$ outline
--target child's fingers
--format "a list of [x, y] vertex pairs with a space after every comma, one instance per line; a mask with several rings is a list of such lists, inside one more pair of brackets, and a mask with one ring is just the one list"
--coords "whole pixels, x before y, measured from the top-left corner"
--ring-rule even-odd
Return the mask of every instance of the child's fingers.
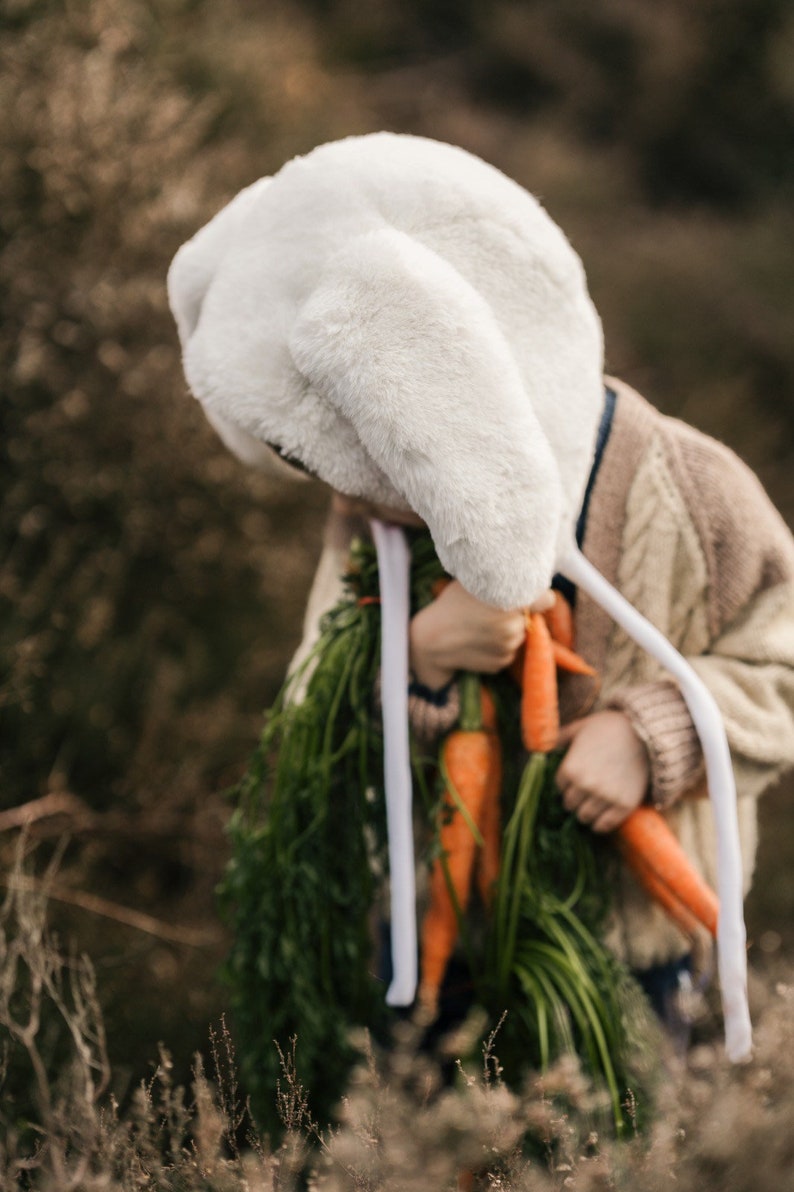
[[612, 804], [606, 805], [604, 809], [590, 824], [593, 831], [603, 835], [616, 830], [628, 817], [630, 809]]
[[412, 668], [419, 681], [430, 687], [439, 688], [449, 681], [458, 669], [483, 673], [496, 673], [510, 664], [525, 638], [524, 613], [520, 610], [501, 610], [485, 604], [468, 593], [458, 581], [450, 581], [433, 601], [414, 615], [410, 627], [410, 655]]
[[563, 805], [576, 816], [579, 821], [599, 833], [607, 833], [616, 829], [628, 817], [629, 809], [609, 802], [599, 797], [570, 785], [562, 793]]
[[561, 789], [562, 801], [566, 810], [575, 814], [582, 822], [589, 823], [605, 809], [607, 805], [596, 796], [591, 795], [588, 791], [579, 788], [570, 782]]
[[588, 796], [581, 801], [575, 811], [577, 817], [581, 823], [591, 827], [609, 810], [609, 805], [601, 799], [595, 796]]

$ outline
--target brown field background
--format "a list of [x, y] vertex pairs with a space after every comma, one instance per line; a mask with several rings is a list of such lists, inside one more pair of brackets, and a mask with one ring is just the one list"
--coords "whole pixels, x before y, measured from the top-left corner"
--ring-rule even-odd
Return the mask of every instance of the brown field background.
[[[794, 204], [794, 14], [783, 0], [611, 0], [595, 5], [565, 0], [378, 0], [365, 6], [349, 0], [4, 0], [0, 13], [0, 228], [2, 395], [0, 442], [0, 850], [9, 867], [23, 804], [40, 814], [30, 833], [39, 858], [63, 837], [68, 841], [52, 893], [51, 918], [60, 935], [88, 952], [96, 967], [119, 1100], [151, 1068], [163, 1039], [184, 1071], [226, 1003], [215, 972], [226, 947], [212, 895], [224, 862], [228, 791], [243, 770], [297, 638], [326, 500], [319, 484], [285, 488], [248, 472], [223, 450], [185, 389], [163, 282], [176, 248], [241, 187], [322, 141], [384, 128], [450, 140], [486, 158], [538, 195], [581, 253], [605, 327], [609, 366], [661, 407], [729, 443], [755, 468], [790, 525], [794, 523]], [[794, 954], [794, 825], [790, 782], [765, 799], [758, 880], [748, 908], [754, 973], [774, 972]]]

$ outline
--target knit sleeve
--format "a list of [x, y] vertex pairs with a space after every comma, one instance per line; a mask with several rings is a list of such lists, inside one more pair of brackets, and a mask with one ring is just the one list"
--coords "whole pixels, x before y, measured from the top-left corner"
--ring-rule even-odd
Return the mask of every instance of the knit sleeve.
[[[740, 796], [757, 797], [794, 763], [794, 540], [755, 476], [727, 448], [681, 426], [672, 441], [671, 460], [680, 488], [693, 517], [706, 564], [709, 637], [708, 649], [688, 659], [714, 697], [723, 716]], [[651, 800], [661, 807], [668, 807], [682, 795], [700, 787], [704, 778], [702, 752], [686, 704], [676, 684], [664, 678], [612, 692], [609, 705], [623, 709], [648, 749], [651, 765]]]
[[700, 743], [685, 702], [676, 683], [668, 680], [658, 680], [632, 686], [614, 693], [607, 702], [607, 706], [624, 712], [647, 749], [650, 763], [650, 779], [649, 798], [659, 809], [669, 806], [682, 794], [696, 786], [703, 775], [703, 761]]
[[453, 681], [439, 691], [433, 691], [412, 678], [409, 688], [408, 710], [411, 726], [420, 744], [428, 746], [453, 728], [460, 716], [460, 701], [458, 685]]
[[[738, 619], [714, 642], [708, 653], [688, 659], [714, 697], [723, 717], [740, 796], [757, 797], [794, 764], [794, 582], [787, 582], [761, 593], [749, 602]], [[648, 751], [651, 768], [650, 800], [660, 808], [668, 807], [684, 794], [701, 789], [704, 773], [701, 747], [682, 693], [674, 682], [662, 679], [614, 691], [607, 705], [625, 712]]]
[[[440, 690], [433, 690], [418, 682], [415, 678], [411, 678], [408, 689], [408, 715], [410, 727], [418, 744], [422, 747], [432, 746], [440, 737], [450, 731], [458, 721], [460, 713], [460, 702], [458, 684], [453, 680]], [[378, 668], [375, 684], [375, 702], [378, 707], [382, 707], [381, 672]]]
[[[302, 638], [288, 668], [288, 674], [295, 675], [306, 661], [320, 636], [320, 626], [323, 616], [338, 603], [344, 592], [344, 576], [347, 569], [351, 541], [357, 529], [355, 520], [330, 511], [325, 527], [322, 551], [313, 580], [304, 616]], [[296, 703], [301, 702], [311, 673], [308, 668], [303, 672], [291, 693], [292, 700]]]
[[737, 779], [737, 790], [740, 795], [758, 795], [794, 764], [794, 578], [757, 594], [717, 639], [708, 654], [691, 660], [694, 667], [711, 691], [723, 715]]

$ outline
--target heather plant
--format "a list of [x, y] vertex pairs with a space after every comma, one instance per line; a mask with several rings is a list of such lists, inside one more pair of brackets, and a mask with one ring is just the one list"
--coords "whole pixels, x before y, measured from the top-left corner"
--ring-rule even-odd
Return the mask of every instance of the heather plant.
[[[37, 819], [36, 833], [53, 837], [68, 824], [73, 839], [65, 859], [76, 899], [97, 907], [96, 891], [115, 904], [149, 910], [152, 918], [190, 919], [198, 937], [213, 934], [213, 890], [223, 852], [224, 788], [236, 778], [258, 735], [261, 709], [276, 689], [301, 612], [288, 594], [308, 580], [317, 530], [304, 525], [321, 500], [316, 487], [286, 492], [237, 465], [214, 437], [184, 386], [165, 284], [168, 263], [179, 244], [237, 189], [269, 166], [233, 124], [247, 97], [216, 86], [205, 59], [217, 50], [205, 25], [213, 5], [103, 1], [52, 2], [5, 5], [0, 18], [0, 97], [6, 117], [0, 135], [0, 354], [3, 394], [0, 410], [0, 808], [20, 804], [60, 810]], [[219, 947], [157, 946], [158, 937], [81, 910], [68, 920], [95, 957], [111, 958], [104, 988], [114, 1025], [110, 1047], [132, 1064], [140, 1053], [135, 1036], [157, 1018], [189, 1063], [191, 1015], [212, 1014], [219, 1001], [211, 976], [220, 961]], [[259, 42], [259, 64], [275, 87], [300, 54], [299, 31]], [[260, 136], [267, 95], [247, 107], [246, 136]], [[182, 984], [195, 967], [194, 1008], [170, 996], [175, 978]], [[129, 984], [151, 992], [138, 1006], [128, 997]], [[174, 51], [189, 25], [191, 53]], [[282, 154], [276, 137], [267, 152]]]
[[[43, 780], [72, 785], [95, 806], [106, 806], [121, 784], [140, 798], [142, 770], [156, 789], [163, 722], [192, 702], [190, 715], [178, 718], [185, 753], [214, 726], [214, 756], [193, 790], [224, 767], [224, 744], [235, 736], [232, 708], [221, 698], [230, 659], [256, 636], [247, 616], [267, 617], [269, 575], [256, 560], [257, 543], [271, 534], [270, 515], [255, 508], [268, 485], [251, 488], [213, 440], [185, 394], [165, 288], [166, 265], [179, 243], [223, 201], [221, 186], [249, 181], [248, 156], [237, 138], [211, 145], [220, 101], [181, 88], [163, 59], [155, 13], [147, 5], [94, 0], [85, 5], [17, 5], [17, 24], [3, 32], [0, 96], [5, 114], [0, 170], [3, 210], [2, 272], [5, 280], [0, 345], [5, 368], [2, 451], [4, 497], [0, 536], [5, 561], [2, 580], [3, 730], [17, 747], [4, 753], [2, 774], [10, 788], [28, 791]], [[222, 551], [227, 615], [216, 616]], [[41, 757], [48, 757], [51, 773], [41, 773]], [[270, 664], [264, 647], [257, 664]]]
[[516, 1192], [634, 1190], [728, 1188], [733, 1192], [775, 1192], [786, 1185], [794, 1160], [794, 1144], [789, 1127], [794, 1107], [794, 1079], [788, 1059], [794, 1039], [794, 986], [780, 982], [759, 990], [755, 1059], [743, 1068], [728, 1067], [718, 1046], [702, 1041], [683, 1064], [672, 1065], [655, 1114], [645, 1131], [618, 1142], [597, 1133], [600, 1099], [572, 1056], [565, 1057], [542, 1076], [528, 1072], [523, 1086], [512, 1090], [504, 1084], [498, 1057], [499, 1027], [485, 1041], [479, 1062], [458, 1065], [458, 1079], [450, 1086], [433, 1062], [418, 1053], [416, 1027], [404, 1022], [385, 1053], [364, 1034], [350, 1040], [363, 1059], [353, 1070], [332, 1128], [321, 1128], [313, 1119], [294, 1061], [299, 1038], [284, 1052], [276, 1105], [285, 1135], [274, 1149], [252, 1119], [238, 1084], [233, 1044], [224, 1023], [210, 1032], [208, 1063], [196, 1055], [189, 1087], [175, 1081], [172, 1059], [164, 1047], [123, 1108], [115, 1101], [95, 976], [89, 960], [64, 952], [47, 924], [47, 888], [55, 873], [52, 864], [36, 879], [19, 852], [0, 912], [0, 1026], [5, 1034], [0, 1105], [0, 1188], [39, 1192], [266, 1192], [294, 1192], [308, 1186], [319, 1192], [452, 1192], [464, 1174], [471, 1187]]

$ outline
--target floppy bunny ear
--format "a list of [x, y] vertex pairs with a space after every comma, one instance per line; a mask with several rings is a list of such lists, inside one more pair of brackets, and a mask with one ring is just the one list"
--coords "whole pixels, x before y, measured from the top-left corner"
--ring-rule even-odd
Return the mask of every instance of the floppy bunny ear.
[[564, 507], [558, 469], [508, 345], [486, 302], [452, 265], [414, 239], [390, 227], [355, 238], [328, 262], [322, 279], [299, 312], [289, 341], [294, 362], [314, 391], [352, 425], [364, 448], [411, 508], [427, 523], [442, 564], [475, 596], [505, 608], [528, 604], [551, 582]]
[[[169, 301], [176, 323], [181, 344], [184, 352], [197, 329], [206, 295], [221, 262], [236, 240], [244, 222], [255, 208], [262, 193], [273, 179], [264, 176], [240, 192], [188, 241], [180, 247], [173, 260], [168, 273], [167, 285]], [[280, 460], [266, 443], [254, 437], [219, 410], [204, 406], [206, 417], [227, 448], [245, 464], [287, 480], [303, 480], [302, 474]]]
[[197, 328], [204, 298], [222, 259], [233, 244], [245, 219], [254, 209], [263, 191], [273, 180], [269, 177], [263, 177], [241, 191], [187, 242], [180, 247], [170, 266], [167, 282], [168, 295], [183, 350]]

